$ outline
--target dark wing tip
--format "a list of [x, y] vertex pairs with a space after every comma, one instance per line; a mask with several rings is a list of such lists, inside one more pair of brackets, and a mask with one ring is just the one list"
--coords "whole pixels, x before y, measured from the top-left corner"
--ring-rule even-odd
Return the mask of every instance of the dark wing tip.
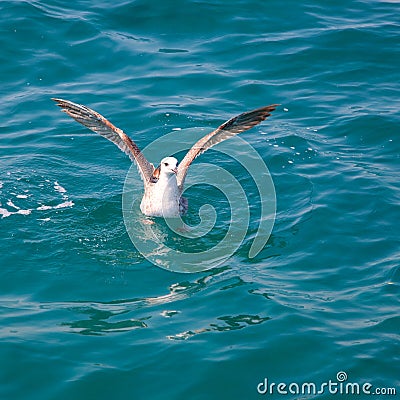
[[86, 107], [79, 104], [71, 102], [71, 101], [58, 98], [51, 98], [56, 104], [58, 106], [64, 110], [69, 109], [84, 108]]
[[230, 131], [233, 133], [239, 133], [249, 129], [254, 126], [260, 123], [270, 116], [273, 111], [280, 105], [278, 104], [272, 104], [272, 105], [261, 107], [254, 110], [243, 113], [229, 120], [220, 126], [218, 130], [226, 131]]
[[280, 106], [280, 104], [275, 104], [263, 107], [262, 107], [259, 109], [254, 111], [260, 111], [260, 118], [261, 118], [260, 122], [264, 120], [271, 115], [272, 112], [275, 111], [278, 106]]
[[260, 121], [264, 120], [269, 116], [270, 116], [272, 112], [276, 110], [276, 108], [281, 105], [279, 104], [272, 104], [272, 105], [261, 107], [259, 108], [244, 114], [243, 116], [247, 115], [249, 118], [253, 117], [257, 120], [257, 116], [262, 120]]
[[76, 109], [76, 107], [77, 105], [67, 100], [62, 99], [58, 98], [51, 98], [56, 104], [59, 107], [65, 112], [68, 114], [69, 114], [71, 109]]
[[51, 98], [51, 100], [53, 100], [58, 106], [62, 107], [64, 105], [62, 104], [67, 104], [68, 102], [69, 101], [58, 98]]

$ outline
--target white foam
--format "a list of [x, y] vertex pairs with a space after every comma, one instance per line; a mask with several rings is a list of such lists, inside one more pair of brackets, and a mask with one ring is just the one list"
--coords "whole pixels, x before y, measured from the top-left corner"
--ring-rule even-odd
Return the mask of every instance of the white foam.
[[66, 201], [66, 202], [59, 204], [53, 207], [55, 209], [70, 207], [72, 207], [74, 205], [73, 201]]
[[32, 210], [30, 209], [20, 209], [15, 213], [18, 214], [27, 215], [31, 214]]
[[13, 214], [14, 213], [9, 212], [7, 209], [1, 208], [0, 209], [0, 214], [2, 217], [3, 218], [7, 217]]
[[66, 193], [66, 189], [60, 185], [56, 180], [54, 183], [54, 188], [57, 192], [62, 193], [60, 194]]
[[[28, 192], [30, 191], [27, 188], [18, 194], [18, 192], [10, 192], [9, 194], [14, 197], [6, 201], [7, 208], [1, 208], [1, 202], [0, 205], [0, 218], [5, 218], [15, 214], [26, 215], [30, 215], [34, 211], [43, 211], [55, 209], [61, 209], [74, 206], [74, 203], [68, 199], [67, 191], [64, 187], [60, 185], [58, 181], [53, 181], [53, 189], [60, 194], [60, 203], [53, 206], [44, 204], [39, 202], [35, 204], [32, 204], [32, 208], [24, 209], [17, 205], [18, 203], [17, 199], [28, 199], [33, 200], [33, 194]], [[39, 183], [37, 186], [41, 188], [45, 186], [43, 183]], [[3, 188], [4, 184], [3, 182], [0, 182], [0, 188]], [[45, 182], [50, 183], [52, 182], [48, 179], [45, 179]], [[51, 218], [46, 218], [42, 221], [47, 221]], [[11, 173], [6, 173], [9, 175]]]
[[17, 206], [10, 200], [8, 200], [7, 203], [7, 205], [16, 209], [17, 210], [18, 210], [21, 208]]
[[40, 211], [44, 210], [48, 210], [54, 208], [51, 206], [46, 205], [42, 205], [38, 207], [35, 209]]
[[18, 209], [17, 211], [13, 212], [8, 211], [7, 209], [1, 208], [0, 207], [0, 212], [1, 218], [5, 218], [15, 214], [27, 215], [31, 214], [32, 210], [30, 209]]
[[62, 208], [71, 207], [74, 205], [73, 201], [66, 201], [64, 202], [54, 206], [44, 205], [42, 205], [36, 208], [36, 210], [43, 211], [43, 210], [58, 209]]

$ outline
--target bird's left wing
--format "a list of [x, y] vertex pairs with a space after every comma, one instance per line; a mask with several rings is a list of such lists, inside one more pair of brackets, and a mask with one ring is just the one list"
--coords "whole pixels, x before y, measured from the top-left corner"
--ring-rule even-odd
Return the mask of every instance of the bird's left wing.
[[185, 156], [178, 166], [177, 180], [179, 189], [182, 193], [185, 178], [189, 167], [196, 157], [217, 144], [225, 140], [251, 128], [263, 121], [275, 110], [278, 104], [274, 104], [256, 109], [252, 111], [246, 112], [232, 118], [221, 125], [215, 130], [205, 136], [195, 143]]
[[151, 182], [151, 178], [155, 167], [149, 162], [147, 160], [134, 141], [120, 129], [114, 126], [113, 124], [100, 114], [86, 106], [74, 103], [67, 100], [52, 98], [62, 110], [78, 122], [114, 143], [118, 148], [130, 157], [130, 159], [136, 163], [140, 174], [145, 184], [145, 185]]

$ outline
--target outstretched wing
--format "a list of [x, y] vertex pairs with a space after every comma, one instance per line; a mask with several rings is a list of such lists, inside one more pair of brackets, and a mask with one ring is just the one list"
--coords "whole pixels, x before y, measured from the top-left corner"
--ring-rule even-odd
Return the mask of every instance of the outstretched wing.
[[278, 104], [266, 106], [252, 111], [246, 112], [232, 118], [221, 125], [215, 130], [205, 136], [195, 143], [185, 156], [178, 166], [177, 180], [179, 189], [182, 193], [185, 178], [190, 165], [196, 157], [217, 144], [225, 140], [251, 128], [263, 121], [275, 110]]
[[62, 110], [78, 122], [114, 143], [121, 150], [130, 157], [131, 160], [137, 164], [141, 176], [145, 183], [149, 182], [154, 170], [153, 164], [149, 163], [135, 143], [120, 129], [116, 127], [104, 117], [95, 111], [83, 105], [77, 104], [67, 100], [52, 98]]

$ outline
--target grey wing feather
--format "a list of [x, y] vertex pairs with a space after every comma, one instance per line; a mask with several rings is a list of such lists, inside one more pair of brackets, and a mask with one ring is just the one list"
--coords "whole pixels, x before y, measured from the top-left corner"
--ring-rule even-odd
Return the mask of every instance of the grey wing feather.
[[113, 124], [100, 114], [86, 106], [74, 103], [67, 100], [53, 98], [57, 105], [66, 113], [78, 122], [114, 143], [119, 149], [129, 156], [132, 161], [136, 163], [141, 176], [145, 183], [148, 183], [154, 170], [153, 164], [149, 163], [133, 140], [120, 129], [114, 126]]
[[255, 126], [267, 118], [276, 108], [278, 104], [266, 106], [252, 111], [246, 112], [232, 118], [221, 125], [215, 130], [205, 136], [193, 145], [179, 165], [177, 174], [178, 186], [182, 193], [185, 178], [189, 167], [196, 157], [203, 153], [215, 145], [223, 141]]

